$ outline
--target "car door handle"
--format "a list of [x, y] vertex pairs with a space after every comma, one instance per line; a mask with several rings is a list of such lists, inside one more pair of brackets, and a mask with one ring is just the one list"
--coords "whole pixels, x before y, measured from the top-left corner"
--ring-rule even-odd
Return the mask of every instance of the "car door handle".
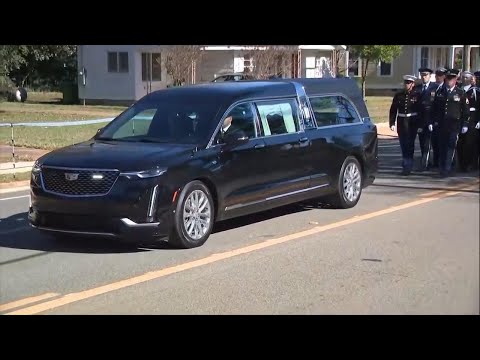
[[264, 148], [265, 146], [265, 144], [256, 144], [254, 147], [255, 149]]
[[304, 138], [300, 138], [299, 141], [301, 143], [307, 142], [309, 140], [308, 137], [302, 137]]

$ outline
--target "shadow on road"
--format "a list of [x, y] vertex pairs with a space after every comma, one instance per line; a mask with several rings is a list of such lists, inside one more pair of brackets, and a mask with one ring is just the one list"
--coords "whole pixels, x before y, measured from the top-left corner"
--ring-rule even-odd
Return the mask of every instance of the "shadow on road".
[[328, 204], [324, 204], [314, 200], [310, 201], [304, 201], [299, 203], [283, 206], [275, 209], [269, 210], [255, 214], [243, 216], [233, 219], [222, 221], [215, 225], [212, 233], [218, 233], [232, 229], [246, 226], [276, 218], [300, 212], [307, 211], [314, 209], [332, 209]]
[[[41, 234], [28, 226], [27, 213], [20, 213], [11, 216], [0, 221], [0, 248], [6, 248], [30, 250], [42, 251], [46, 254], [56, 252], [82, 253], [93, 254], [122, 253], [130, 253], [148, 251], [148, 249], [140, 248], [133, 245], [116, 242], [110, 239], [98, 238], [82, 238], [70, 237], [63, 240], [59, 240], [47, 234]], [[34, 254], [17, 259], [16, 261], [20, 261], [24, 259], [43, 255], [41, 254]], [[7, 263], [13, 262], [13, 260], [9, 260]]]
[[[83, 238], [70, 236], [65, 239], [56, 239], [48, 234], [39, 232], [29, 226], [28, 222], [27, 213], [20, 213], [9, 217], [0, 221], [0, 248], [7, 248], [42, 251], [44, 253], [30, 255], [16, 259], [4, 262], [0, 262], [0, 265], [24, 260], [57, 252], [99, 254], [131, 253], [155, 250], [179, 250], [162, 241], [154, 243], [136, 244], [121, 243], [113, 239], [92, 237], [87, 237]], [[311, 201], [291, 205], [287, 205], [279, 208], [220, 222], [214, 225], [212, 234], [246, 226], [302, 211], [307, 211], [313, 209], [329, 209], [328, 205], [319, 203], [315, 201]]]
[[[420, 160], [421, 154], [418, 139], [415, 141], [414, 166], [412, 173], [408, 176], [400, 176], [402, 159], [398, 138], [383, 138], [379, 140], [379, 167], [376, 181], [372, 186], [397, 188], [417, 190], [456, 190], [460, 187], [479, 179], [479, 170], [466, 173], [455, 171], [451, 176], [444, 178], [440, 178], [438, 169], [420, 170]], [[478, 193], [476, 190], [457, 190], [460, 191]]]

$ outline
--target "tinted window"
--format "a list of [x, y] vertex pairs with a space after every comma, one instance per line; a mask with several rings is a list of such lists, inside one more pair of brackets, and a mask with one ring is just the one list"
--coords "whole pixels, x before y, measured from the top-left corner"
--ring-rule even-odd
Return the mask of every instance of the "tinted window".
[[112, 139], [124, 141], [146, 141], [206, 145], [217, 124], [215, 120], [219, 108], [216, 104], [206, 101], [204, 97], [186, 99], [182, 96], [171, 96], [167, 98], [145, 99], [138, 102], [111, 122], [100, 134], [98, 138]]
[[262, 131], [262, 135], [266, 136], [293, 133], [300, 131], [298, 109], [296, 101], [293, 99], [285, 99], [287, 100], [264, 101], [256, 103], [260, 119]]
[[310, 98], [311, 104], [318, 127], [319, 127], [357, 123], [361, 121], [356, 112], [352, 104], [346, 99], [340, 96], [328, 96], [324, 97], [320, 97]]
[[221, 143], [223, 142], [222, 138], [226, 135], [235, 134], [241, 137], [247, 136], [249, 138], [256, 138], [256, 117], [253, 111], [250, 103], [244, 103], [236, 106], [228, 112], [225, 118], [221, 128], [217, 135], [214, 143]]

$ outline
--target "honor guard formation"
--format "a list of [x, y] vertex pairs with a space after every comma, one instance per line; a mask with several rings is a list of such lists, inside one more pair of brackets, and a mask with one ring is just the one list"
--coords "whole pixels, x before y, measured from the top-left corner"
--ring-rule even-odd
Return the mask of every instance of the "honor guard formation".
[[431, 78], [434, 72], [428, 68], [419, 68], [420, 80], [412, 75], [404, 75], [404, 88], [394, 95], [390, 109], [389, 118], [389, 124], [392, 131], [397, 131], [402, 154], [402, 175], [409, 175], [414, 168], [414, 155], [415, 143], [418, 135], [421, 157], [419, 171], [437, 169], [441, 177], [451, 176], [456, 170], [463, 172], [478, 171], [479, 167], [480, 131], [480, 70], [473, 73], [467, 71], [461, 72], [456, 69], [439, 68], [435, 72], [435, 82]]

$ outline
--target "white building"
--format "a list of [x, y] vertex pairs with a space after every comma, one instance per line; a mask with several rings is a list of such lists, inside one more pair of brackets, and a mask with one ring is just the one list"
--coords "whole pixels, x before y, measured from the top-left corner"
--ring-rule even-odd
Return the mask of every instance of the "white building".
[[[79, 76], [79, 98], [90, 104], [103, 104], [107, 103], [130, 104], [152, 91], [165, 88], [172, 83], [163, 65], [162, 53], [169, 45], [78, 45], [78, 66], [80, 73], [86, 76]], [[251, 66], [251, 59], [246, 56], [250, 48], [245, 46], [235, 45], [217, 46], [205, 46], [201, 63], [196, 64], [193, 83], [209, 82], [221, 74], [231, 72], [242, 72], [247, 67]], [[346, 50], [346, 45], [298, 45], [298, 53], [292, 56], [293, 70], [287, 77], [321, 77], [332, 76], [332, 61], [334, 54], [334, 50]]]

